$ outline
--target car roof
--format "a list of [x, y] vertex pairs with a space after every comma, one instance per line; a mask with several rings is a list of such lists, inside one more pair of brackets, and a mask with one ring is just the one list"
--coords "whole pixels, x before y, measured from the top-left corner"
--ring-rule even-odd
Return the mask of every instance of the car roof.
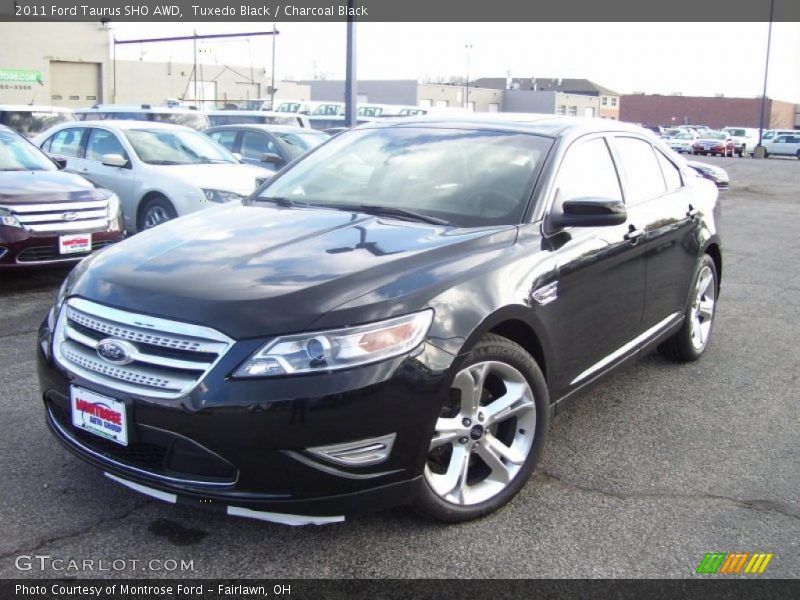
[[156, 121], [113, 119], [101, 119], [97, 120], [90, 120], [78, 121], [61, 124], [57, 127], [65, 128], [72, 127], [110, 127], [124, 130], [135, 129], [157, 129], [197, 131], [189, 127], [168, 123]]
[[320, 131], [302, 127], [273, 124], [248, 123], [230, 124], [216, 126], [208, 128], [204, 131], [210, 131], [240, 129], [246, 129], [271, 132], [298, 133], [304, 134], [307, 133], [323, 133]]
[[86, 108], [76, 109], [75, 112], [86, 114], [108, 112], [129, 112], [154, 113], [203, 114], [200, 110], [185, 107], [163, 106], [152, 105], [148, 106], [136, 105], [97, 105], [90, 108]]
[[46, 105], [24, 105], [0, 104], [0, 110], [5, 111], [30, 112], [57, 112], [72, 113], [75, 111], [69, 108]]
[[600, 132], [621, 132], [634, 133], [651, 137], [653, 133], [641, 127], [620, 121], [608, 119], [570, 117], [548, 114], [522, 113], [488, 113], [480, 115], [470, 113], [462, 115], [436, 116], [389, 117], [381, 120], [371, 121], [359, 126], [359, 129], [414, 126], [421, 127], [451, 127], [481, 130], [499, 130], [513, 132], [522, 132], [554, 137], [570, 134]]

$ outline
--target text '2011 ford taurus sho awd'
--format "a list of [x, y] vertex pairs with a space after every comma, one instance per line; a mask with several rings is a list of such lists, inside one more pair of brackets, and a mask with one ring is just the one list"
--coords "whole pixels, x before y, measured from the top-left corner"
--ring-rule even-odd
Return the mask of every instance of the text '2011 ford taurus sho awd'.
[[325, 523], [353, 513], [409, 503], [428, 516], [457, 522], [488, 514], [512, 498], [527, 481], [542, 450], [551, 417], [572, 398], [611, 371], [655, 347], [677, 362], [699, 359], [709, 343], [721, 273], [717, 190], [668, 148], [640, 129], [606, 121], [549, 117], [531, 121], [410, 119], [372, 124], [338, 135], [283, 171], [245, 201], [227, 204], [156, 227], [84, 260], [68, 277], [39, 335], [39, 372], [48, 425], [61, 443], [123, 485], [164, 500], [284, 523]]

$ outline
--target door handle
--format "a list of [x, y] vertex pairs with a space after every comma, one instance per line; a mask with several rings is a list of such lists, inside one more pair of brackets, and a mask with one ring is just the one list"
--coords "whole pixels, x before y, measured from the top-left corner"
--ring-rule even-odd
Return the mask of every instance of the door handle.
[[629, 227], [629, 231], [625, 234], [624, 239], [634, 244], [638, 243], [644, 235], [644, 230], [635, 228], [632, 224]]
[[690, 204], [687, 212], [686, 215], [689, 219], [694, 220], [699, 216], [699, 210], [695, 208]]

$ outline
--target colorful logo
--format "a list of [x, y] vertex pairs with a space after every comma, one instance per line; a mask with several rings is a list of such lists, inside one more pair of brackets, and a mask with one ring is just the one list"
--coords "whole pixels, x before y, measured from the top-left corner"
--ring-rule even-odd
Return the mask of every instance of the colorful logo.
[[696, 570], [696, 574], [760, 574], [764, 572], [767, 566], [773, 557], [773, 553], [730, 553], [719, 552], [715, 553], [706, 553]]

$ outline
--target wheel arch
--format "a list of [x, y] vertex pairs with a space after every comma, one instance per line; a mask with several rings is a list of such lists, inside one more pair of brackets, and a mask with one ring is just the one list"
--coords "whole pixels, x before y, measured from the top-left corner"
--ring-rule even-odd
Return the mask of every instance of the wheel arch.
[[549, 341], [544, 327], [535, 316], [531, 314], [531, 309], [525, 306], [517, 305], [504, 307], [491, 314], [476, 327], [463, 344], [461, 354], [466, 354], [484, 334], [493, 333], [506, 338], [518, 344], [532, 356], [541, 370], [546, 382], [548, 380], [548, 366], [552, 366], [552, 360]]
[[713, 260], [717, 273], [717, 290], [719, 290], [721, 286], [723, 267], [722, 255], [720, 246], [718, 242], [712, 241], [704, 248], [704, 254], [708, 254]]
[[159, 190], [152, 189], [154, 190], [149, 190], [142, 195], [136, 207], [136, 218], [135, 223], [138, 232], [143, 209], [146, 204], [151, 200], [157, 198], [162, 198], [168, 201], [174, 208], [174, 204], [167, 194]]

